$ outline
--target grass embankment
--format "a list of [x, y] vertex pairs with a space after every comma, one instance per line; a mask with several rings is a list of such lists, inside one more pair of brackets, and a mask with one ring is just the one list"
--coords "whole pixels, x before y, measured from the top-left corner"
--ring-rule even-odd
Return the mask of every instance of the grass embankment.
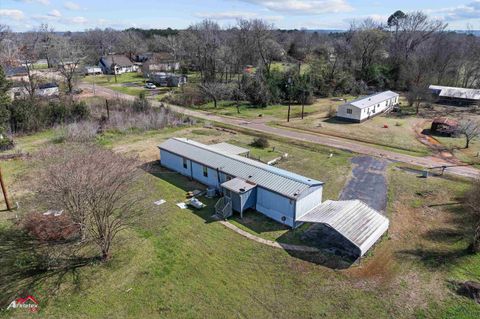
[[[40, 318], [100, 318], [111, 317], [134, 318], [228, 318], [241, 316], [247, 318], [300, 318], [324, 316], [350, 318], [474, 318], [480, 315], [479, 307], [467, 298], [456, 296], [448, 280], [480, 280], [480, 257], [466, 254], [472, 222], [458, 205], [452, 205], [468, 186], [465, 182], [434, 178], [423, 180], [411, 174], [392, 170], [388, 171], [389, 187], [388, 213], [391, 223], [388, 239], [383, 240], [360, 265], [344, 271], [335, 271], [314, 262], [307, 256], [292, 255], [285, 251], [262, 245], [244, 238], [211, 219], [213, 201], [201, 198], [209, 206], [201, 210], [180, 209], [174, 204], [184, 199], [186, 191], [204, 187], [174, 173], [155, 167], [144, 175], [147, 208], [135, 225], [122, 234], [113, 248], [113, 259], [107, 264], [86, 265], [64, 273], [47, 273], [27, 287], [22, 284], [29, 278], [19, 278], [19, 282], [9, 282], [36, 296], [40, 303]], [[289, 160], [280, 163], [281, 167], [326, 181], [326, 198], [335, 198], [349, 171], [348, 154], [336, 153], [331, 161], [322, 157], [331, 151], [317, 146], [310, 150], [305, 145], [274, 140], [275, 151], [252, 149], [253, 154], [268, 159], [284, 152], [289, 152]], [[138, 153], [143, 161], [150, 162], [158, 158], [157, 144], [171, 136], [189, 137], [206, 143], [226, 141], [245, 147], [251, 140], [251, 136], [195, 127], [152, 132], [125, 134], [111, 133], [100, 141], [104, 146], [120, 152]], [[8, 183], [21, 182], [29, 165], [29, 159], [10, 161], [4, 167]], [[2, 215], [0, 233], [6, 234], [15, 215], [24, 213], [36, 205]], [[21, 147], [35, 149], [51, 142], [43, 136], [37, 142], [33, 136], [17, 141]], [[5, 241], [1, 241], [2, 259], [19, 257], [18, 250], [8, 248]], [[28, 315], [18, 310], [0, 313], [4, 317], [22, 318]], [[152, 202], [161, 198], [168, 202], [158, 207]]]

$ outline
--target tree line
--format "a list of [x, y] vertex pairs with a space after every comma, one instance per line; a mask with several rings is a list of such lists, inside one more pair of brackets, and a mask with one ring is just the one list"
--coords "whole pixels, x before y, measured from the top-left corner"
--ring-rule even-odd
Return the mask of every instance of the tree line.
[[[256, 107], [287, 100], [301, 103], [313, 96], [326, 96], [346, 94], [358, 95], [373, 90], [391, 89], [406, 92], [410, 104], [418, 103], [428, 97], [427, 87], [431, 84], [476, 88], [480, 86], [480, 39], [474, 35], [446, 31], [447, 25], [439, 20], [432, 19], [422, 12], [408, 12], [396, 11], [384, 23], [371, 19], [352, 22], [348, 31], [329, 34], [300, 30], [283, 31], [276, 29], [274, 25], [260, 19], [240, 19], [232, 26], [222, 27], [214, 21], [208, 20], [193, 24], [185, 30], [144, 30], [132, 28], [124, 31], [109, 29], [92, 29], [76, 33], [57, 33], [45, 24], [32, 32], [12, 33], [6, 26], [0, 27], [0, 63], [6, 67], [20, 61], [27, 67], [28, 77], [23, 84], [32, 97], [39, 82], [37, 74], [28, 66], [39, 58], [46, 59], [50, 67], [55, 67], [64, 79], [68, 92], [72, 92], [78, 76], [79, 65], [96, 65], [101, 56], [112, 53], [122, 53], [133, 59], [136, 54], [147, 52], [169, 52], [173, 58], [181, 64], [183, 74], [192, 71], [198, 72], [200, 81], [196, 93], [214, 102], [220, 99], [248, 100]], [[280, 61], [287, 66], [280, 70], [272, 66]], [[245, 69], [250, 66], [253, 72], [246, 74]]]

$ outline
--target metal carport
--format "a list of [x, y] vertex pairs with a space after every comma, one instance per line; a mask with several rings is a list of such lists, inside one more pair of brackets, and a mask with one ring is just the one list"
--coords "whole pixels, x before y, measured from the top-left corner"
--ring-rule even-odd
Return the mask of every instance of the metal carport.
[[332, 228], [358, 248], [361, 256], [366, 253], [387, 230], [389, 226], [389, 221], [386, 217], [359, 200], [335, 201], [328, 200], [297, 219], [299, 221], [313, 223], [321, 223], [327, 225]]

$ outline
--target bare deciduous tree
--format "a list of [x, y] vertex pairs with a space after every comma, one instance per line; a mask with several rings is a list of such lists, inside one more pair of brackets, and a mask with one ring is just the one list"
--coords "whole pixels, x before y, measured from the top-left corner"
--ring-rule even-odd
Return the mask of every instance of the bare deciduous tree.
[[479, 137], [480, 135], [480, 122], [471, 119], [468, 119], [460, 121], [458, 129], [458, 132], [464, 136], [465, 138], [465, 148], [469, 148], [471, 141]]
[[198, 86], [203, 95], [208, 98], [212, 100], [214, 104], [214, 107], [217, 108], [218, 99], [219, 100], [227, 96], [230, 91], [228, 86], [222, 83], [216, 82], [208, 82], [200, 84]]
[[36, 32], [31, 32], [24, 35], [20, 41], [18, 53], [18, 58], [25, 68], [27, 74], [26, 78], [21, 80], [23, 86], [28, 93], [30, 99], [34, 99], [36, 91], [40, 82], [40, 78], [34, 69], [34, 63], [38, 60], [39, 54], [40, 38], [40, 34]]
[[142, 199], [137, 192], [133, 192], [140, 175], [135, 159], [121, 156], [110, 151], [88, 144], [71, 144], [67, 147], [50, 147], [40, 153], [39, 158], [39, 171], [37, 175], [38, 187], [38, 193], [52, 208], [64, 210], [80, 228], [81, 238], [85, 241], [91, 241], [99, 248], [102, 260], [107, 260], [110, 255], [110, 250], [117, 234], [130, 223], [137, 210]]
[[73, 42], [66, 38], [60, 38], [55, 41], [54, 46], [55, 51], [54, 56], [54, 61], [55, 59], [57, 69], [61, 76], [64, 78], [68, 93], [72, 93], [74, 86], [80, 71], [79, 69], [84, 59], [84, 51], [81, 44]]

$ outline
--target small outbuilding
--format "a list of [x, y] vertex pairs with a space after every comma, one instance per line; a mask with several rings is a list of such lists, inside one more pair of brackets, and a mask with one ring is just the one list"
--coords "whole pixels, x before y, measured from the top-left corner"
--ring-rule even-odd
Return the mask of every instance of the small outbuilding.
[[387, 91], [378, 93], [357, 99], [351, 101], [342, 105], [337, 108], [337, 118], [346, 121], [359, 123], [385, 112], [389, 110], [399, 103], [399, 94], [392, 91]]
[[453, 136], [457, 133], [458, 127], [459, 122], [455, 120], [450, 118], [440, 117], [442, 118], [435, 118], [432, 122], [430, 133], [433, 135], [448, 136], [448, 137]]

